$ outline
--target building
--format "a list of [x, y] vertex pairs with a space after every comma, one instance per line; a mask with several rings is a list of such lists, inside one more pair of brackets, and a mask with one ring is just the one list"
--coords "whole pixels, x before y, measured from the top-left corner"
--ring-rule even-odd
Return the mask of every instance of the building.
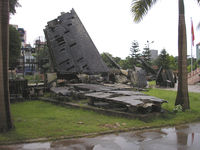
[[154, 60], [158, 58], [158, 50], [150, 50], [151, 60]]
[[22, 47], [25, 46], [26, 42], [26, 31], [22, 28], [18, 28], [18, 33], [19, 31], [21, 41], [22, 43]]
[[26, 75], [27, 74], [33, 74], [35, 72], [36, 68], [36, 59], [34, 55], [33, 57], [33, 53], [35, 53], [35, 49], [32, 48], [31, 45], [26, 43], [26, 30], [25, 32], [24, 28], [19, 28], [18, 25], [11, 25], [16, 28], [16, 29], [19, 33], [21, 41], [21, 55], [19, 61], [19, 66], [17, 68], [18, 73], [21, 73]]
[[26, 75], [30, 75], [34, 74], [34, 73], [36, 70], [36, 59], [34, 55], [33, 57], [33, 53], [35, 53], [35, 49], [30, 46], [32, 45], [28, 44], [25, 44], [24, 47], [21, 48], [21, 55], [19, 61], [18, 71], [20, 73], [24, 73]]
[[25, 64], [24, 69], [25, 74], [30, 74], [32, 75], [36, 70], [36, 59], [33, 55], [33, 54], [35, 51], [31, 46], [30, 44], [26, 44], [24, 50], [23, 48], [24, 58], [24, 66]]
[[196, 59], [197, 61], [200, 60], [200, 41], [197, 45], [196, 43]]
[[23, 47], [25, 47], [26, 41], [26, 30], [25, 32], [24, 28], [19, 28], [18, 25], [11, 25], [16, 28], [16, 29], [19, 33], [21, 41], [22, 48]]

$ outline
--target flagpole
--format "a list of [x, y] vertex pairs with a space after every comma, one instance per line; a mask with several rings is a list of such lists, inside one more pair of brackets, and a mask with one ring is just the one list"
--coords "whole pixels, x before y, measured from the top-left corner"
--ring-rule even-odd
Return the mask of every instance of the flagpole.
[[191, 19], [191, 74], [193, 70], [193, 61], [192, 50], [194, 42], [194, 36], [193, 25], [192, 16]]
[[192, 51], [193, 45], [192, 44], [193, 40], [191, 38], [191, 74], [193, 70], [193, 62]]

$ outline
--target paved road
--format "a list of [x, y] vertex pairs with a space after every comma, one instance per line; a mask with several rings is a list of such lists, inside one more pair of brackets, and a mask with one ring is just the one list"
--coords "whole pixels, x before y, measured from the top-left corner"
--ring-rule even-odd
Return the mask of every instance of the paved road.
[[[200, 93], [200, 84], [195, 84], [197, 85], [188, 85], [188, 90], [189, 92], [193, 92]], [[177, 83], [174, 88], [161, 88], [159, 89], [172, 90], [177, 91]]]
[[123, 133], [100, 136], [93, 138], [84, 138], [68, 140], [55, 141], [51, 142], [39, 143], [24, 144], [4, 146], [0, 146], [0, 150], [200, 150], [200, 123], [194, 123], [192, 124], [184, 125], [170, 128], [166, 128], [150, 130]]

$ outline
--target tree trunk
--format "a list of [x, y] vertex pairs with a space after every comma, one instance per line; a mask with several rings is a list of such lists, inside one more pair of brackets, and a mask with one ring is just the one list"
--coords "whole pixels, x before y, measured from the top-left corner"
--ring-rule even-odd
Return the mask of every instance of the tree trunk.
[[9, 53], [8, 55], [9, 49], [9, 25], [9, 1], [7, 0], [0, 0], [0, 132], [5, 131], [6, 131], [12, 128], [12, 124], [10, 112], [10, 102], [9, 91], [8, 72], [8, 66], [9, 58], [8, 60]]
[[175, 105], [181, 105], [183, 108], [183, 110], [189, 109], [190, 108], [189, 101], [188, 91], [187, 74], [187, 47], [186, 30], [185, 19], [184, 4], [183, 0], [179, 0], [179, 17], [178, 34], [178, 90]]

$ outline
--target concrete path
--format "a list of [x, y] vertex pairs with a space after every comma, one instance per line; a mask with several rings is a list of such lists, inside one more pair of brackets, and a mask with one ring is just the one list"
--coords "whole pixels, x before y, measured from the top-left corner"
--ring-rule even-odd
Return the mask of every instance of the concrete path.
[[123, 133], [100, 136], [93, 138], [85, 138], [66, 140], [57, 141], [41, 143], [36, 143], [24, 144], [4, 146], [0, 146], [0, 150], [200, 150], [200, 123], [194, 123], [192, 124], [184, 125], [170, 128], [166, 128], [150, 130]]
[[[191, 92], [200, 93], [200, 84], [195, 84], [197, 85], [188, 85], [188, 91]], [[174, 88], [161, 88], [159, 89], [170, 90], [177, 91], [177, 89], [178, 85], [176, 84]]]

